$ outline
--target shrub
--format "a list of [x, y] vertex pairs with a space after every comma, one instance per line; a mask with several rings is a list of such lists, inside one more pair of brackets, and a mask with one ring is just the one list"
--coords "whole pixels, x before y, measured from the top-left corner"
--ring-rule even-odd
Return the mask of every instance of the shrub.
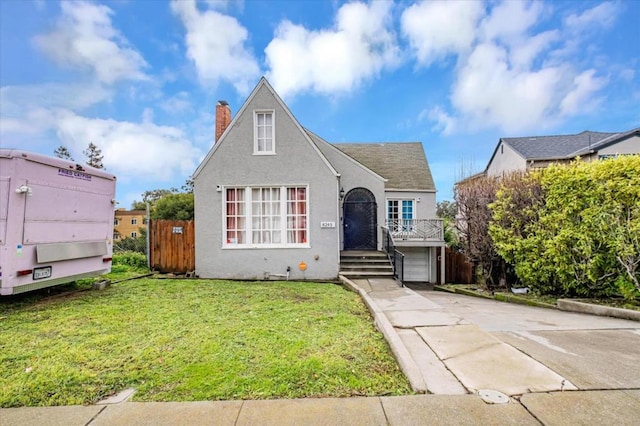
[[496, 251], [495, 245], [489, 234], [489, 225], [492, 215], [489, 205], [495, 200], [496, 192], [499, 187], [499, 182], [497, 178], [480, 177], [472, 178], [460, 183], [456, 186], [454, 196], [459, 210], [460, 218], [456, 225], [459, 238], [458, 242], [464, 254], [478, 264], [479, 282], [489, 289], [498, 287], [501, 281], [505, 281], [506, 266], [503, 260]]
[[514, 263], [516, 272], [522, 283], [541, 293], [548, 293], [587, 297], [605, 297], [620, 293], [627, 298], [637, 297], [640, 286], [640, 156], [629, 156], [589, 163], [577, 161], [569, 165], [555, 165], [513, 182], [505, 180], [492, 206], [493, 216], [490, 232], [498, 253], [508, 261]]
[[117, 253], [124, 252], [131, 252], [129, 251], [138, 252], [144, 254], [146, 253], [146, 228], [139, 228], [140, 236], [136, 238], [126, 237], [114, 242], [113, 251]]
[[145, 255], [141, 253], [137, 252], [129, 251], [123, 251], [125, 252], [114, 253], [112, 263], [113, 265], [112, 272], [116, 272], [113, 268], [122, 265], [138, 269], [147, 269], [147, 259]]

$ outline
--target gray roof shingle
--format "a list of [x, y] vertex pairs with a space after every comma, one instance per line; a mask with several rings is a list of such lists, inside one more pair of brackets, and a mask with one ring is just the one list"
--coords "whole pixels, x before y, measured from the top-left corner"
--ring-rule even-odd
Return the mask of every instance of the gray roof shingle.
[[332, 144], [333, 146], [379, 175], [388, 180], [384, 186], [388, 189], [434, 191], [435, 187], [431, 172], [425, 155], [422, 143], [418, 142], [399, 143], [393, 142], [391, 143], [348, 143]]
[[506, 138], [500, 139], [519, 153], [527, 160], [571, 158], [577, 156], [590, 150], [590, 148], [594, 148], [621, 134], [622, 133], [609, 133], [584, 131], [578, 134], [570, 135], [541, 136]]

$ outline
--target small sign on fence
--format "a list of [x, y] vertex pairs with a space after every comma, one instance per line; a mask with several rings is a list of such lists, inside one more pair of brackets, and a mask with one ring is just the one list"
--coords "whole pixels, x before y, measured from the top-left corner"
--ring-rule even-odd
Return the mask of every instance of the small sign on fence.
[[179, 226], [174, 226], [172, 229], [172, 233], [175, 234], [183, 234], [183, 227]]

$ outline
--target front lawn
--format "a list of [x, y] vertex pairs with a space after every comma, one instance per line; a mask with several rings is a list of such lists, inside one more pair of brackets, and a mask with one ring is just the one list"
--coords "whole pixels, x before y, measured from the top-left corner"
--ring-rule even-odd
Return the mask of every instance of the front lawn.
[[146, 278], [118, 283], [103, 291], [84, 291], [57, 298], [43, 297], [17, 302], [11, 298], [0, 299], [0, 407], [23, 406], [89, 404], [129, 387], [136, 388], [133, 401], [173, 401], [351, 396], [355, 395], [406, 394], [411, 392], [407, 381], [398, 368], [382, 335], [375, 330], [369, 313], [357, 295], [333, 284], [286, 282], [262, 282], [256, 283], [201, 280], [165, 280]]

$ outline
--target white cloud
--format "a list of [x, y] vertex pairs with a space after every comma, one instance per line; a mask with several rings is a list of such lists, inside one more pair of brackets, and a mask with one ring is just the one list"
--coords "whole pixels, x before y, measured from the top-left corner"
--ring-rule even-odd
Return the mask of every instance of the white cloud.
[[509, 47], [510, 47], [510, 62], [514, 68], [530, 69], [535, 59], [539, 57], [541, 53], [548, 49], [551, 44], [558, 41], [561, 36], [560, 32], [557, 30], [550, 30], [528, 38], [522, 38], [517, 41], [513, 40]]
[[480, 31], [483, 41], [495, 40], [508, 41], [513, 38], [520, 38], [526, 34], [537, 22], [543, 10], [543, 3], [536, 1], [504, 1], [493, 7], [490, 14], [484, 19], [481, 25]]
[[[90, 141], [96, 144], [102, 151], [106, 168], [124, 181], [141, 180], [169, 181], [177, 176], [189, 176], [194, 170], [203, 153], [193, 146], [181, 130], [174, 127], [157, 125], [148, 121], [137, 123], [107, 119], [96, 119], [80, 116], [67, 110], [57, 112], [55, 130], [61, 142], [73, 152], [81, 152]], [[145, 113], [147, 119], [151, 118]]]
[[575, 32], [581, 32], [591, 30], [595, 27], [609, 28], [613, 25], [620, 11], [620, 7], [617, 3], [611, 2], [604, 2], [579, 14], [570, 14], [565, 20], [566, 27]]
[[375, 77], [385, 68], [393, 67], [399, 63], [399, 51], [391, 20], [392, 2], [376, 1], [368, 5], [359, 2], [346, 4], [340, 7], [335, 18], [334, 28], [322, 30], [310, 30], [286, 20], [280, 23], [275, 32], [275, 37], [265, 49], [267, 64], [269, 68], [268, 76], [278, 93], [284, 97], [303, 91], [310, 90], [325, 94], [348, 92], [367, 79]]
[[241, 93], [245, 93], [255, 84], [260, 73], [259, 67], [256, 60], [245, 45], [248, 39], [248, 31], [236, 19], [213, 10], [199, 11], [195, 0], [173, 0], [171, 5], [173, 12], [179, 16], [187, 31], [186, 36], [187, 55], [194, 63], [201, 83], [207, 85], [217, 85], [219, 81], [228, 81]]
[[100, 82], [110, 84], [120, 80], [139, 80], [147, 78], [141, 70], [148, 65], [138, 52], [129, 46], [126, 40], [112, 25], [111, 18], [112, 10], [104, 5], [99, 5], [83, 1], [61, 1], [62, 15], [53, 31], [49, 33], [35, 37], [34, 42], [39, 48], [59, 65], [82, 69], [88, 69], [92, 71]]
[[96, 84], [92, 84], [74, 83], [70, 84], [56, 83], [45, 83], [41, 84], [16, 86], [5, 86], [0, 89], [0, 109], [3, 115], [7, 114], [11, 115], [16, 114], [36, 106], [44, 108], [59, 107], [77, 110], [85, 108], [110, 99], [112, 95], [111, 91], [100, 85]]
[[17, 86], [7, 86], [0, 88], [0, 133], [4, 134], [13, 133], [27, 134], [31, 135], [41, 133], [51, 128], [55, 120], [52, 109], [61, 108], [76, 110], [81, 110], [98, 103], [110, 100], [112, 95], [111, 91], [98, 84], [90, 84], [76, 83], [72, 84], [52, 83]]
[[581, 73], [574, 78], [569, 91], [563, 99], [560, 105], [560, 110], [563, 115], [567, 116], [574, 115], [584, 110], [593, 109], [599, 100], [592, 97], [607, 84], [607, 79], [595, 76], [595, 70], [591, 69]]
[[182, 91], [175, 95], [164, 100], [159, 105], [164, 111], [172, 114], [177, 113], [188, 111], [192, 111], [193, 107], [190, 101], [188, 92]]
[[[567, 117], [591, 112], [598, 103], [598, 93], [607, 85], [607, 79], [597, 75], [593, 65], [589, 67], [581, 66], [576, 59], [577, 48], [591, 31], [590, 27], [603, 28], [610, 26], [619, 6], [608, 3], [567, 17], [561, 27], [549, 30], [544, 21], [552, 12], [543, 2], [527, 1], [505, 1], [498, 3], [471, 2], [476, 7], [480, 6], [481, 10], [464, 14], [457, 10], [466, 2], [430, 2], [412, 6], [405, 10], [402, 17], [403, 29], [410, 40], [418, 63], [426, 67], [443, 56], [456, 55], [456, 64], [450, 96], [450, 109], [441, 105], [428, 107], [421, 115], [434, 123], [433, 130], [448, 134], [464, 129], [493, 127], [512, 133], [550, 128]], [[461, 32], [453, 32], [448, 28], [462, 28]]]
[[[55, 119], [49, 110], [35, 107], [17, 116], [12, 116], [3, 114], [0, 118], [0, 135], [39, 135], [51, 127]], [[6, 143], [5, 139], [2, 144]]]
[[411, 6], [402, 13], [401, 26], [403, 34], [407, 37], [419, 63], [426, 66], [451, 54], [459, 54], [468, 51], [472, 46], [474, 40], [477, 23], [484, 13], [484, 4], [479, 1], [464, 2], [460, 1], [440, 2], [425, 1]]
[[240, 10], [244, 10], [244, 0], [203, 0], [206, 5], [211, 9], [226, 10], [233, 6]]
[[510, 132], [547, 125], [546, 121], [557, 103], [556, 92], [560, 86], [564, 70], [552, 67], [529, 71], [515, 70], [509, 66], [507, 50], [494, 44], [482, 44], [476, 47], [458, 73], [451, 97], [452, 103], [460, 113], [468, 119], [473, 126], [495, 126]]
[[441, 133], [444, 135], [449, 135], [455, 133], [457, 124], [455, 117], [450, 115], [439, 106], [435, 106], [430, 109], [426, 109], [421, 112], [418, 117], [419, 122], [427, 119], [435, 123], [430, 130]]

